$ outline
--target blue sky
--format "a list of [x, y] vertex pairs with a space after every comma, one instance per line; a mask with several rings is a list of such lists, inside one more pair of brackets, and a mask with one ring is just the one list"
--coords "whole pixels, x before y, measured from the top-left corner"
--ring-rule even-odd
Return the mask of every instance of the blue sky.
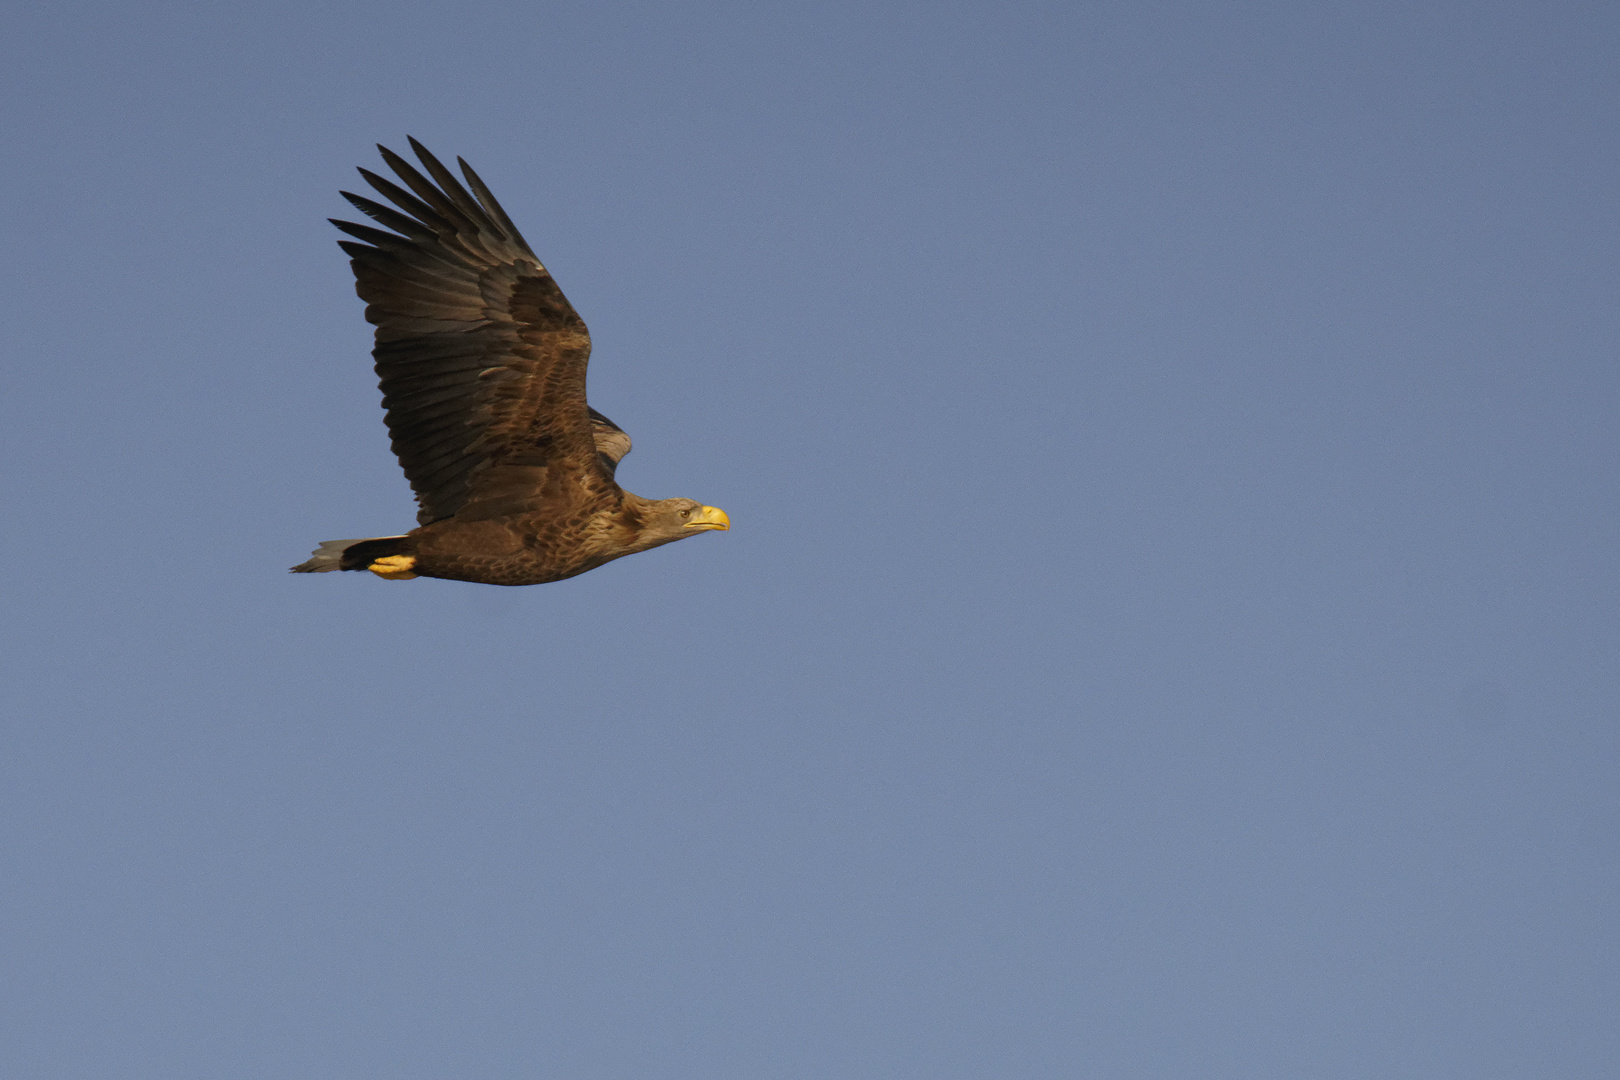
[[[1490, 1078], [1612, 1075], [1620, 1065], [1620, 740], [1616, 134], [1620, 16], [1601, 4], [1011, 4], [86, 4], [9, 14], [1, 37], [5, 143], [1, 435], [9, 516], [0, 599], [0, 1067], [29, 1078], [668, 1078]], [[592, 402], [635, 436], [619, 480], [644, 497], [689, 496], [727, 509], [735, 527], [543, 587], [286, 575], [319, 540], [403, 531], [414, 509], [383, 432], [365, 322], [327, 216], [350, 216], [337, 192], [409, 134], [478, 168], [593, 329]]]

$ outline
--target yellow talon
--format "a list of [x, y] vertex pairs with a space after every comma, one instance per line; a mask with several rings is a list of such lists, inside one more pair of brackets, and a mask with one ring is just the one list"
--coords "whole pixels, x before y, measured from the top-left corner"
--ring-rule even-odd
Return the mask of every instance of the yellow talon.
[[410, 580], [419, 576], [411, 571], [416, 561], [414, 556], [396, 555], [382, 557], [372, 562], [367, 569], [380, 577], [390, 580]]

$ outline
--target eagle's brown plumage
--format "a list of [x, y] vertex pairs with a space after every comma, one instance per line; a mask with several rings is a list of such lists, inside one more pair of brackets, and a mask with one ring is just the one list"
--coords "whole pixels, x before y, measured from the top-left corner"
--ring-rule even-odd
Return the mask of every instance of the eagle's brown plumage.
[[376, 326], [374, 353], [392, 446], [417, 497], [419, 527], [404, 536], [326, 542], [294, 572], [370, 569], [386, 577], [428, 576], [505, 585], [538, 584], [577, 575], [616, 558], [707, 530], [729, 528], [725, 513], [687, 499], [645, 500], [618, 487], [615, 467], [632, 446], [628, 435], [586, 403], [586, 372], [591, 342], [585, 325], [478, 175], [458, 158], [467, 187], [414, 139], [409, 140], [427, 175], [384, 147], [378, 148], [405, 188], [362, 168], [361, 175], [398, 210], [344, 191], [347, 201], [392, 232], [335, 219], [332, 223], [355, 240], [344, 240], [368, 321]]

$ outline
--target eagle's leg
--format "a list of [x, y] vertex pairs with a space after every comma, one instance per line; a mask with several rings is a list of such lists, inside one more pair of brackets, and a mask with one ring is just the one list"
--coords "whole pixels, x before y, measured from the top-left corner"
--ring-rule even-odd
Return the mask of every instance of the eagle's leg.
[[379, 576], [391, 580], [409, 580], [419, 576], [411, 571], [416, 561], [414, 556], [402, 555], [392, 555], [379, 558], [370, 563], [367, 569]]

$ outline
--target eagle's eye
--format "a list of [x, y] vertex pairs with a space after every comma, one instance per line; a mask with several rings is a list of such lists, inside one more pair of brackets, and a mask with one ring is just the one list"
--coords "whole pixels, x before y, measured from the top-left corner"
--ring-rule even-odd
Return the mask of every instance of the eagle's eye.
[[690, 509], [682, 509], [679, 513], [680, 518], [683, 520], [689, 518], [691, 512]]

